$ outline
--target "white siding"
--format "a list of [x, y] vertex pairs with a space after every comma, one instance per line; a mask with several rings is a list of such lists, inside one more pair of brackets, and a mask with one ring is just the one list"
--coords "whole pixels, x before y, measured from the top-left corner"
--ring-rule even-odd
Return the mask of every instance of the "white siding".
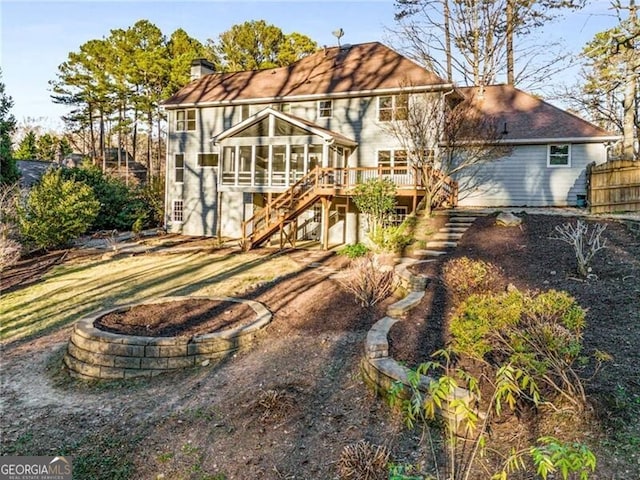
[[458, 176], [461, 186], [459, 206], [576, 206], [578, 195], [586, 195], [586, 167], [590, 162], [602, 163], [607, 159], [604, 144], [593, 143], [589, 144], [571, 144], [571, 167], [547, 167], [547, 145], [526, 145], [513, 147], [509, 156], [483, 165], [476, 175], [465, 172]]

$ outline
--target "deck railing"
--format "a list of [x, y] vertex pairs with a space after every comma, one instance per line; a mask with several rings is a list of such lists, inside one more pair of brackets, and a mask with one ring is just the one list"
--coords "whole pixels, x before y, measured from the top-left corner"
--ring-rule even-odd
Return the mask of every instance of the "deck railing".
[[[284, 192], [280, 194], [242, 224], [243, 239], [246, 243], [253, 234], [258, 235], [283, 223], [291, 213], [297, 211], [302, 203], [306, 204], [312, 196], [327, 195], [350, 195], [357, 185], [373, 179], [382, 178], [390, 179], [395, 185], [398, 191], [408, 191], [418, 195], [423, 194], [425, 190], [422, 180], [422, 171], [413, 167], [403, 166], [399, 167], [379, 166], [377, 167], [359, 167], [347, 168], [317, 167], [302, 177]], [[434, 200], [438, 202], [446, 201], [453, 206], [457, 201], [457, 182], [448, 177], [442, 178], [442, 186], [438, 195]]]

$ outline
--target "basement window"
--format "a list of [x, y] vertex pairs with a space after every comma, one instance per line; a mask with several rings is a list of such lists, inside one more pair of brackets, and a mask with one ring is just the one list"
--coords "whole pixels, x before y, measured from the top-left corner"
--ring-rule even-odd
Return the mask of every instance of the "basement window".
[[183, 209], [183, 200], [174, 200], [173, 202], [172, 217], [173, 221], [177, 223], [182, 223], [184, 218], [183, 215], [184, 210]]

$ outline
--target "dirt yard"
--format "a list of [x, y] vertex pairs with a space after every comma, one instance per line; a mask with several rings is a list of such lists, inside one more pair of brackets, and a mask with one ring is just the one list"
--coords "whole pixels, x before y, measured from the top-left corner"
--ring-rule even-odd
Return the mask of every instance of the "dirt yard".
[[[71, 327], [59, 327], [41, 336], [2, 344], [1, 455], [73, 455], [75, 478], [86, 480], [162, 479], [171, 480], [287, 479], [322, 480], [337, 478], [337, 464], [343, 447], [362, 439], [389, 447], [395, 462], [418, 464], [429, 455], [419, 449], [419, 432], [408, 432], [397, 415], [361, 381], [360, 369], [364, 339], [370, 326], [384, 314], [385, 304], [366, 311], [343, 291], [332, 275], [346, 266], [346, 259], [322, 252], [298, 250], [287, 254], [306, 269], [265, 284], [243, 296], [266, 304], [275, 316], [252, 350], [234, 355], [216, 367], [204, 367], [137, 381], [84, 383], [70, 379], [62, 369], [62, 357]], [[451, 255], [466, 255], [495, 262], [518, 288], [566, 289], [588, 308], [586, 348], [608, 350], [615, 358], [588, 387], [601, 424], [592, 429], [598, 435], [590, 440], [600, 460], [595, 479], [632, 480], [640, 477], [640, 461], [637, 451], [640, 440], [640, 380], [638, 367], [640, 338], [640, 242], [619, 225], [611, 222], [605, 234], [611, 246], [593, 262], [596, 277], [586, 282], [575, 278], [569, 246], [547, 240], [555, 224], [568, 221], [565, 217], [529, 216], [522, 228], [495, 230], [491, 218], [479, 219]], [[425, 360], [432, 349], [447, 339], [443, 327], [448, 308], [446, 295], [434, 280], [421, 306], [392, 329], [392, 349], [397, 358], [410, 363]]]

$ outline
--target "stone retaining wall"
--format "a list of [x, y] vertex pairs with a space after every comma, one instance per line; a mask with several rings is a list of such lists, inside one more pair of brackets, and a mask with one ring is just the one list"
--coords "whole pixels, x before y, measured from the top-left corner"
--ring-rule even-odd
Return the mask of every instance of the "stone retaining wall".
[[95, 313], [77, 322], [73, 330], [64, 359], [66, 365], [74, 376], [90, 379], [122, 379], [138, 377], [150, 377], [165, 372], [195, 366], [204, 362], [219, 361], [231, 355], [238, 350], [251, 344], [259, 331], [271, 321], [272, 316], [265, 306], [255, 301], [224, 297], [167, 297], [141, 303], [136, 305], [153, 304], [194, 299], [204, 299], [246, 303], [254, 310], [256, 317], [250, 324], [213, 333], [191, 337], [148, 337], [124, 335], [102, 331], [94, 326], [95, 320], [109, 313], [126, 311], [135, 305], [129, 305]]

